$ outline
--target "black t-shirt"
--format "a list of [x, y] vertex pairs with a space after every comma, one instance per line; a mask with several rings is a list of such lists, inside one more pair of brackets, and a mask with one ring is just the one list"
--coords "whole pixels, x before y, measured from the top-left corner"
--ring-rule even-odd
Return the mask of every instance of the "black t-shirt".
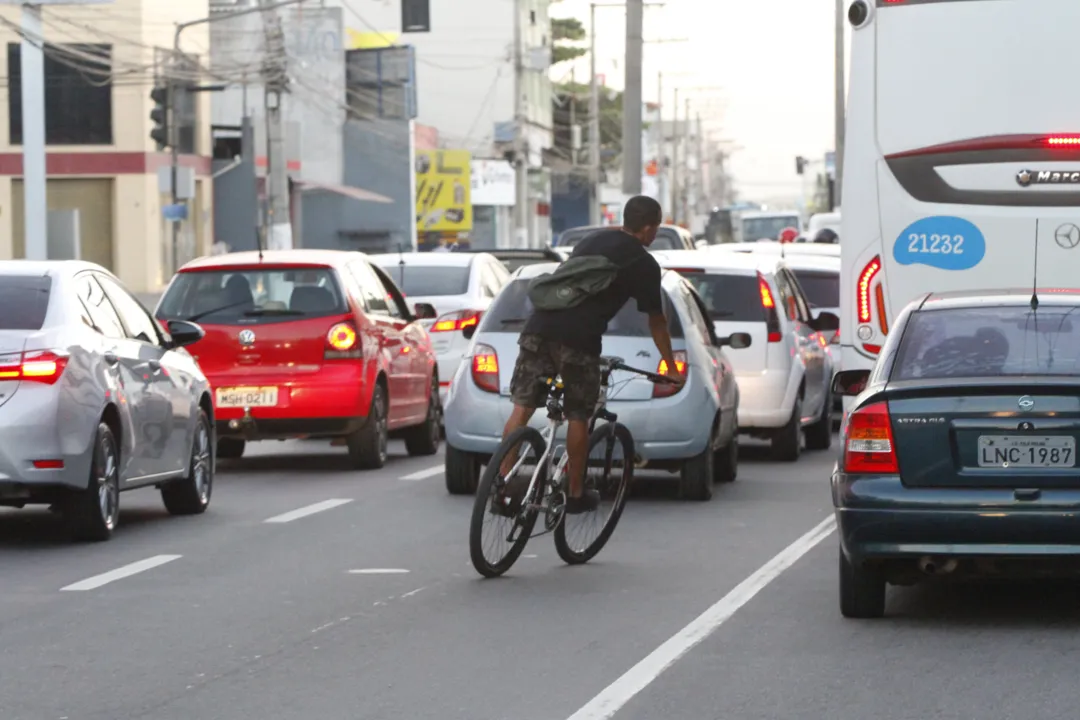
[[661, 270], [658, 264], [637, 239], [625, 232], [614, 229], [597, 231], [576, 245], [571, 257], [602, 255], [622, 268], [610, 286], [600, 293], [587, 299], [576, 307], [555, 311], [535, 310], [523, 329], [523, 334], [533, 334], [554, 340], [570, 348], [599, 357], [602, 350], [602, 338], [609, 322], [631, 298], [635, 299], [639, 311], [646, 314], [663, 313], [661, 278]]

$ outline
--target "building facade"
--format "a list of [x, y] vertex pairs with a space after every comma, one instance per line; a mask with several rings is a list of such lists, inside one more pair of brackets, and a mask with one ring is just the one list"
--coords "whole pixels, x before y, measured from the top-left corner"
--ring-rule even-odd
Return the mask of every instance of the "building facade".
[[[194, 196], [186, 201], [187, 219], [179, 223], [174, 254], [173, 223], [164, 219], [163, 208], [172, 198], [159, 183], [159, 168], [169, 167], [170, 154], [159, 151], [150, 137], [153, 85], [162, 77], [166, 49], [172, 47], [175, 24], [207, 16], [208, 0], [117, 0], [110, 4], [79, 6], [45, 6], [42, 21], [45, 49], [45, 84], [48, 210], [79, 210], [80, 257], [111, 269], [135, 292], [155, 292], [171, 277], [174, 256], [181, 262], [207, 252], [212, 241], [212, 204], [208, 93], [193, 93], [188, 131], [182, 134], [185, 146], [178, 163], [194, 176]], [[7, 23], [0, 28], [5, 51], [0, 54], [0, 75], [9, 79], [0, 90], [0, 230], [0, 258], [23, 258], [25, 249], [21, 140], [22, 135], [20, 38]], [[196, 25], [183, 32], [181, 48], [196, 57], [210, 46], [207, 25]], [[0, 16], [18, 26], [20, 9], [4, 7]]]

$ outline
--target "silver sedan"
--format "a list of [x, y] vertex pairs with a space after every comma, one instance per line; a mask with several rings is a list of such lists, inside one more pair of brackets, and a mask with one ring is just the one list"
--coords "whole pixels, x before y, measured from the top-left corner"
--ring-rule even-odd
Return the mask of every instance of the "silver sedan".
[[183, 347], [200, 340], [204, 331], [192, 322], [172, 321], [167, 330], [106, 269], [84, 262], [37, 262], [17, 260], [0, 262], [0, 426], [0, 506], [21, 508], [29, 504], [49, 504], [61, 513], [76, 538], [87, 540], [107, 540], [118, 523], [120, 492], [146, 486], [159, 487], [167, 510], [174, 515], [202, 514], [210, 502], [214, 469], [213, 408], [209, 385], [193, 357]]

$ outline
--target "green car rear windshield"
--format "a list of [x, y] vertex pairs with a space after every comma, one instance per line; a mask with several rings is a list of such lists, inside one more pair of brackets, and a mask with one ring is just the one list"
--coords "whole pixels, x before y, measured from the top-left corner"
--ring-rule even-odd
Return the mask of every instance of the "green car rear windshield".
[[1028, 307], [962, 308], [922, 311], [912, 315], [906, 327], [891, 374], [891, 380], [970, 378], [1032, 375], [1063, 376], [1080, 374], [1080, 307], [1057, 307], [1044, 305], [1034, 312]]

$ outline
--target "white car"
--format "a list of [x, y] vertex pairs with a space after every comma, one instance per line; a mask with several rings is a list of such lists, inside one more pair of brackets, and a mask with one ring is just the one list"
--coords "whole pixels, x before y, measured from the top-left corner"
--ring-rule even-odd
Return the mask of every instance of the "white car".
[[706, 306], [719, 338], [742, 332], [752, 335], [750, 347], [728, 351], [739, 386], [741, 400], [738, 415], [741, 434], [771, 439], [773, 456], [780, 461], [796, 461], [801, 453], [804, 432], [807, 449], [824, 450], [831, 446], [832, 432], [831, 363], [821, 333], [832, 334], [839, 325], [839, 318], [832, 312], [813, 312], [791, 268], [783, 258], [769, 254], [668, 251], [655, 254], [662, 267], [678, 271], [694, 285]]
[[412, 253], [369, 255], [369, 259], [388, 273], [411, 303], [428, 303], [435, 307], [438, 318], [422, 321], [430, 336], [438, 364], [441, 400], [445, 403], [450, 383], [469, 344], [462, 331], [478, 324], [481, 317], [510, 278], [510, 274], [499, 260], [487, 253]]
[[839, 258], [841, 253], [840, 245], [830, 244], [800, 243], [781, 243], [774, 241], [758, 242], [730, 243], [707, 246], [706, 250], [710, 252], [730, 252], [764, 254], [785, 257], [806, 256]]

